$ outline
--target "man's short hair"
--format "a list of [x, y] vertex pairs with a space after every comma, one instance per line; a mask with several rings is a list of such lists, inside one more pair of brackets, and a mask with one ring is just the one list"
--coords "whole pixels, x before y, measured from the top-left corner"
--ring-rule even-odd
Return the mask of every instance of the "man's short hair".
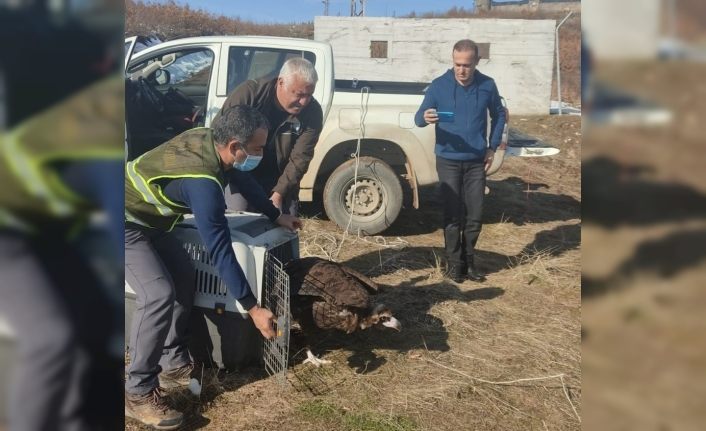
[[285, 81], [290, 82], [291, 77], [297, 76], [307, 84], [310, 85], [315, 85], [318, 80], [318, 75], [312, 63], [305, 58], [295, 57], [286, 61], [283, 65], [279, 73], [279, 77], [285, 79]]
[[463, 39], [456, 42], [453, 48], [453, 51], [463, 52], [470, 51], [474, 51], [476, 60], [479, 58], [479, 49], [477, 44], [473, 41], [469, 39]]
[[265, 116], [256, 109], [250, 106], [244, 105], [236, 105], [225, 110], [212, 127], [214, 140], [216, 144], [222, 146], [234, 139], [243, 144], [245, 144], [251, 140], [257, 129], [264, 128], [266, 131], [269, 127], [269, 122]]

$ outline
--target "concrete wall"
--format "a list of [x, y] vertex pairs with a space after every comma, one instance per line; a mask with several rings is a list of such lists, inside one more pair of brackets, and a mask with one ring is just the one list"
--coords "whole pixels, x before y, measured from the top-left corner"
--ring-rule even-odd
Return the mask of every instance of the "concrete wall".
[[[320, 16], [315, 18], [315, 40], [329, 42], [333, 47], [336, 79], [385, 80], [411, 82], [429, 82], [451, 67], [451, 56], [453, 44], [460, 39], [469, 38], [479, 43], [490, 43], [489, 59], [481, 59], [478, 69], [496, 80], [500, 92], [506, 99], [512, 113], [524, 115], [549, 113], [554, 53], [554, 20], [464, 19], [420, 19], [372, 17], [326, 17]], [[388, 58], [371, 58], [371, 41], [388, 41]]]
[[582, 27], [586, 40], [594, 55], [598, 59], [656, 59], [660, 34], [660, 26], [661, 0], [592, 0], [584, 3], [582, 9]]

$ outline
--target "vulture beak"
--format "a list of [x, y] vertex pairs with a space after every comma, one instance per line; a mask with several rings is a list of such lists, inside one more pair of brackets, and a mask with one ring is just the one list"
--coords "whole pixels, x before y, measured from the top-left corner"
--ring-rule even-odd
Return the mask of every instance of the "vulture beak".
[[383, 322], [382, 325], [386, 327], [392, 328], [398, 331], [401, 331], [401, 323], [395, 318], [391, 316], [388, 321]]

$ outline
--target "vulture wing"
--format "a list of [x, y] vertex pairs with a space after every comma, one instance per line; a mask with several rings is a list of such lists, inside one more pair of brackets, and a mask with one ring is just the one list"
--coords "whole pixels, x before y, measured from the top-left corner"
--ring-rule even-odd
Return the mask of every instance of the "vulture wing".
[[361, 273], [349, 267], [340, 264], [341, 269], [345, 272], [350, 276], [358, 280], [359, 283], [372, 294], [378, 293], [379, 289], [378, 285], [374, 282], [368, 277]]
[[293, 260], [287, 264], [286, 269], [290, 277], [290, 283], [293, 290], [299, 295], [317, 297], [330, 304], [341, 307], [367, 308], [370, 302], [368, 290], [370, 286], [359, 277], [374, 285], [371, 280], [361, 274], [357, 276], [352, 275], [348, 272], [352, 270], [334, 262], [315, 257], [308, 257], [301, 259]]

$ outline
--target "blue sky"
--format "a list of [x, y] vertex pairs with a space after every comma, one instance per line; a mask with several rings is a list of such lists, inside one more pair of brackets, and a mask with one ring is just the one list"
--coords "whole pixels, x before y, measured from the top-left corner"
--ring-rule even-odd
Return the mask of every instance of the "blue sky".
[[[179, 4], [187, 4], [194, 9], [202, 9], [215, 14], [241, 18], [258, 22], [291, 22], [312, 21], [314, 16], [323, 14], [323, 5], [322, 0], [175, 0]], [[413, 11], [420, 13], [435, 11], [442, 12], [454, 6], [472, 9], [476, 0], [367, 0], [366, 16], [398, 16], [407, 14]], [[335, 16], [339, 14], [343, 16], [348, 16], [350, 11], [350, 0], [330, 0], [329, 7], [329, 14]]]

